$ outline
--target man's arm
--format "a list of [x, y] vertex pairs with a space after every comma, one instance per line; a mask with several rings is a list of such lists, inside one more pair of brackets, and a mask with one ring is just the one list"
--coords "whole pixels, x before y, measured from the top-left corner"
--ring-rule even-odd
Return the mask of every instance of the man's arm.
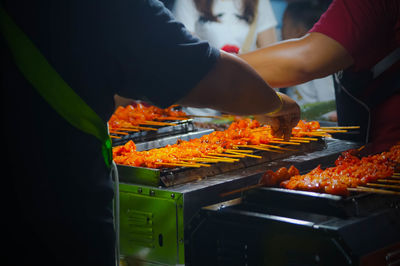
[[336, 41], [323, 34], [313, 32], [299, 39], [294, 39], [282, 42], [248, 53], [239, 56], [252, 66], [270, 86], [277, 88], [291, 86], [329, 75], [353, 65], [353, 59], [344, 47]]
[[283, 135], [285, 138], [289, 138], [291, 134], [291, 130], [297, 123], [300, 117], [300, 109], [297, 103], [286, 95], [278, 94], [264, 82], [262, 78], [247, 64], [239, 58], [221, 51], [221, 55], [215, 66], [187, 95], [177, 103], [196, 107], [207, 107], [239, 115], [258, 115], [257, 120], [271, 125], [275, 133], [279, 137]]
[[222, 51], [220, 57], [213, 68], [185, 97], [179, 101], [179, 104], [197, 107], [206, 107], [240, 115], [244, 115], [259, 114], [271, 112], [279, 108], [281, 104], [280, 100], [273, 89], [268, 86], [265, 82], [249, 65], [239, 58]]

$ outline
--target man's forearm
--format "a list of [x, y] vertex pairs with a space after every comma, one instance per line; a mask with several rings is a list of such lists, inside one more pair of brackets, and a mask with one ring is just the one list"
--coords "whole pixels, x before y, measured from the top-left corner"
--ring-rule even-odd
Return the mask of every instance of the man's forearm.
[[352, 65], [353, 59], [341, 45], [334, 40], [320, 33], [311, 33], [302, 38], [285, 41], [248, 53], [239, 56], [250, 64], [269, 85], [275, 88], [285, 87], [303, 83], [318, 78], [324, 77]]

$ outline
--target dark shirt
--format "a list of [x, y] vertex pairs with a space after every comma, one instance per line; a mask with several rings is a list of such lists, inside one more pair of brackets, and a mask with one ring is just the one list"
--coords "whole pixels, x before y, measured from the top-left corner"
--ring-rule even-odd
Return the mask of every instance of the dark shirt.
[[[14, 64], [5, 41], [1, 35], [1, 52], [3, 107], [3, 129], [6, 148], [6, 166], [11, 171], [7, 174], [6, 191], [6, 203], [12, 234], [8, 247], [19, 254], [17, 261], [19, 265], [50, 262], [54, 265], [112, 265], [114, 253], [114, 235], [112, 213], [113, 188], [111, 178], [102, 158], [100, 142], [95, 138], [76, 129], [59, 116], [25, 79]], [[33, 42], [53, 67], [70, 86], [104, 121], [108, 120], [114, 109], [113, 97], [115, 93], [126, 97], [146, 100], [161, 107], [166, 107], [181, 98], [205, 76], [217, 60], [219, 52], [206, 43], [192, 37], [160, 2], [151, 0], [88, 1], [66, 0], [16, 1], [3, 1], [3, 7], [15, 22]]]
[[392, 53], [400, 48], [400, 1], [394, 0], [383, 0], [379, 1], [369, 0], [334, 0], [328, 9], [310, 31], [321, 33], [335, 40], [344, 47], [354, 60], [354, 65], [343, 71], [340, 80], [340, 84], [336, 84], [336, 99], [339, 125], [360, 125], [361, 134], [351, 137], [369, 144], [365, 151], [372, 153], [378, 153], [388, 149], [400, 140], [400, 118], [398, 114], [400, 110], [400, 80], [399, 75], [400, 67], [399, 60], [393, 60], [393, 64], [388, 64], [382, 74], [374, 76], [371, 70], [383, 59], [394, 54]]

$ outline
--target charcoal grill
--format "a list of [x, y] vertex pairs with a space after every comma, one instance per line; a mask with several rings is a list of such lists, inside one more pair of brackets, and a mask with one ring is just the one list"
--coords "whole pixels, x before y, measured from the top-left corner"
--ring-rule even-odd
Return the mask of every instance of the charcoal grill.
[[[193, 249], [200, 250], [196, 243], [201, 243], [196, 232], [205, 229], [201, 227], [202, 220], [208, 222], [204, 216], [206, 211], [203, 207], [215, 204], [219, 206], [225, 205], [229, 202], [240, 202], [257, 196], [255, 190], [222, 196], [224, 193], [256, 184], [262, 175], [267, 169], [276, 170], [283, 166], [295, 165], [299, 169], [306, 171], [315, 167], [320, 163], [324, 167], [329, 166], [343, 150], [361, 147], [358, 143], [334, 139], [323, 139], [317, 142], [305, 143], [299, 146], [299, 150], [281, 154], [279, 153], [262, 152], [263, 159], [247, 158], [242, 159], [237, 163], [219, 163], [206, 168], [178, 168], [166, 170], [148, 169], [135, 167], [119, 166], [120, 178], [121, 234], [121, 253], [125, 258], [147, 264], [163, 265], [161, 264], [182, 264], [189, 265], [197, 260], [198, 253], [193, 253]], [[341, 210], [342, 215], [349, 215], [351, 207], [348, 207], [349, 211]], [[272, 193], [279, 192], [274, 189], [266, 189]], [[303, 195], [297, 191], [299, 198]], [[339, 206], [341, 201], [335, 202]], [[253, 226], [249, 222], [248, 227]]]
[[188, 265], [202, 265], [211, 261], [216, 265], [398, 265], [400, 261], [400, 197], [394, 196], [365, 193], [351, 195], [346, 197], [310, 192], [296, 191], [274, 188], [260, 188], [243, 192], [241, 201], [229, 206], [220, 203], [203, 208], [190, 225], [188, 240], [187, 255]]

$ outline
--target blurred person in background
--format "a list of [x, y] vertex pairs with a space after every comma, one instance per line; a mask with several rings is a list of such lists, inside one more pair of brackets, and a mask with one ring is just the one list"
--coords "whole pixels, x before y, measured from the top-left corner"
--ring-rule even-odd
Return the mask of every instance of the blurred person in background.
[[251, 51], [257, 48], [263, 47], [277, 41], [275, 30], [277, 23], [269, 0], [176, 0], [172, 10], [177, 20], [183, 23], [188, 30], [201, 39], [207, 41], [213, 46], [220, 49], [227, 45], [237, 47], [239, 53]]
[[[321, 15], [325, 12], [329, 5], [323, 1], [311, 0], [302, 0], [292, 1], [294, 0], [288, 2], [288, 4], [283, 15], [282, 32], [282, 39], [285, 40], [299, 38], [303, 37], [313, 26], [319, 19]], [[309, 106], [310, 103], [330, 102], [335, 100], [335, 96], [333, 75], [329, 75], [329, 76], [313, 80], [287, 88], [284, 92], [301, 106]], [[336, 110], [329, 110], [329, 112], [318, 118], [326, 118], [331, 121], [337, 121]], [[320, 106], [326, 105], [329, 103], [321, 103]], [[335, 106], [333, 102], [329, 106]], [[311, 105], [313, 106], [317, 109], [317, 105]]]
[[[264, 47], [277, 41], [275, 27], [277, 26], [277, 22], [270, 4], [269, 0], [176, 0], [172, 10], [177, 20], [183, 23], [188, 30], [201, 39], [207, 41], [213, 46], [231, 53], [242, 53], [251, 51], [257, 48]], [[219, 116], [220, 112], [207, 108], [203, 109], [188, 107], [183, 110], [190, 115], [207, 116]], [[213, 119], [201, 118], [196, 118], [195, 121], [202, 122], [210, 121]]]

